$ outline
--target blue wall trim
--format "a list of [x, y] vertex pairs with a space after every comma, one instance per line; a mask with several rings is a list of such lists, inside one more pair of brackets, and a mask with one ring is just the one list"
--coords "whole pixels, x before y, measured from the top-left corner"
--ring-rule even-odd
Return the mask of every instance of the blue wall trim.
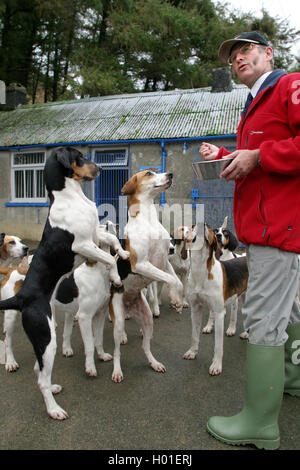
[[49, 207], [50, 204], [48, 203], [37, 203], [39, 202], [33, 203], [29, 203], [23, 202], [25, 203], [11, 202], [7, 202], [6, 204], [5, 202], [5, 207]]

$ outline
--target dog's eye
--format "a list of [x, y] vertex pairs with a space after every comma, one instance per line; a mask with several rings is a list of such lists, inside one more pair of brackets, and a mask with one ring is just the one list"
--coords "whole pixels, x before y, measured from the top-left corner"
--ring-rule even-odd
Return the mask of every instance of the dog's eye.
[[17, 243], [14, 241], [9, 241], [8, 245], [9, 244], [10, 245], [14, 245]]
[[226, 237], [229, 233], [228, 230], [223, 230], [223, 233]]
[[154, 174], [152, 172], [148, 171], [146, 174], [146, 176], [151, 176]]
[[215, 229], [213, 230], [216, 235], [218, 233], [218, 229]]

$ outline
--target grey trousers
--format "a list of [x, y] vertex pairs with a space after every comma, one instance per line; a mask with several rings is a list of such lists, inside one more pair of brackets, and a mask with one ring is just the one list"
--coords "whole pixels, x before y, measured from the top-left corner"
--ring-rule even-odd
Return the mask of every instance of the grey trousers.
[[300, 309], [298, 304], [295, 300], [297, 289], [299, 285], [300, 269], [300, 262], [298, 254], [281, 250], [273, 247], [267, 247], [256, 245], [248, 245], [246, 249], [249, 271], [249, 277], [245, 303], [242, 309], [243, 320], [245, 329], [249, 335], [249, 342], [253, 344], [280, 346], [284, 344], [288, 338], [286, 331], [287, 326], [292, 323], [296, 323], [300, 322]]

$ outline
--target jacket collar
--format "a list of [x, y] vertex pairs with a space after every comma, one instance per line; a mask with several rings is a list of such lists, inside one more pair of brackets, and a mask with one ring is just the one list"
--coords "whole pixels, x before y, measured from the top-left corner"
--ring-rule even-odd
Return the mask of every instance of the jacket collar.
[[275, 85], [278, 81], [283, 75], [287, 75], [287, 72], [283, 70], [279, 69], [278, 70], [274, 70], [266, 79], [262, 84], [259, 89], [256, 96], [258, 96], [261, 91], [265, 90], [265, 89]]
[[[279, 80], [282, 76], [287, 75], [287, 72], [283, 70], [279, 69], [277, 69], [272, 72], [264, 81], [260, 87], [253, 101], [250, 106], [247, 116], [248, 117], [250, 111], [261, 98], [266, 90], [274, 86]], [[245, 117], [242, 112], [242, 119], [244, 120]]]

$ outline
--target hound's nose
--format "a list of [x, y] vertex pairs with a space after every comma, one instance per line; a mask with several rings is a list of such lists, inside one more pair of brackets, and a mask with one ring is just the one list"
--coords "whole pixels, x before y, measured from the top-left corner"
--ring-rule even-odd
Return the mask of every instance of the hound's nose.
[[173, 173], [168, 173], [167, 176], [168, 178], [172, 179], [173, 177]]
[[94, 173], [95, 177], [99, 176], [99, 175], [102, 170], [103, 169], [99, 166], [95, 164], [93, 164], [94, 166], [93, 171], [93, 175]]

